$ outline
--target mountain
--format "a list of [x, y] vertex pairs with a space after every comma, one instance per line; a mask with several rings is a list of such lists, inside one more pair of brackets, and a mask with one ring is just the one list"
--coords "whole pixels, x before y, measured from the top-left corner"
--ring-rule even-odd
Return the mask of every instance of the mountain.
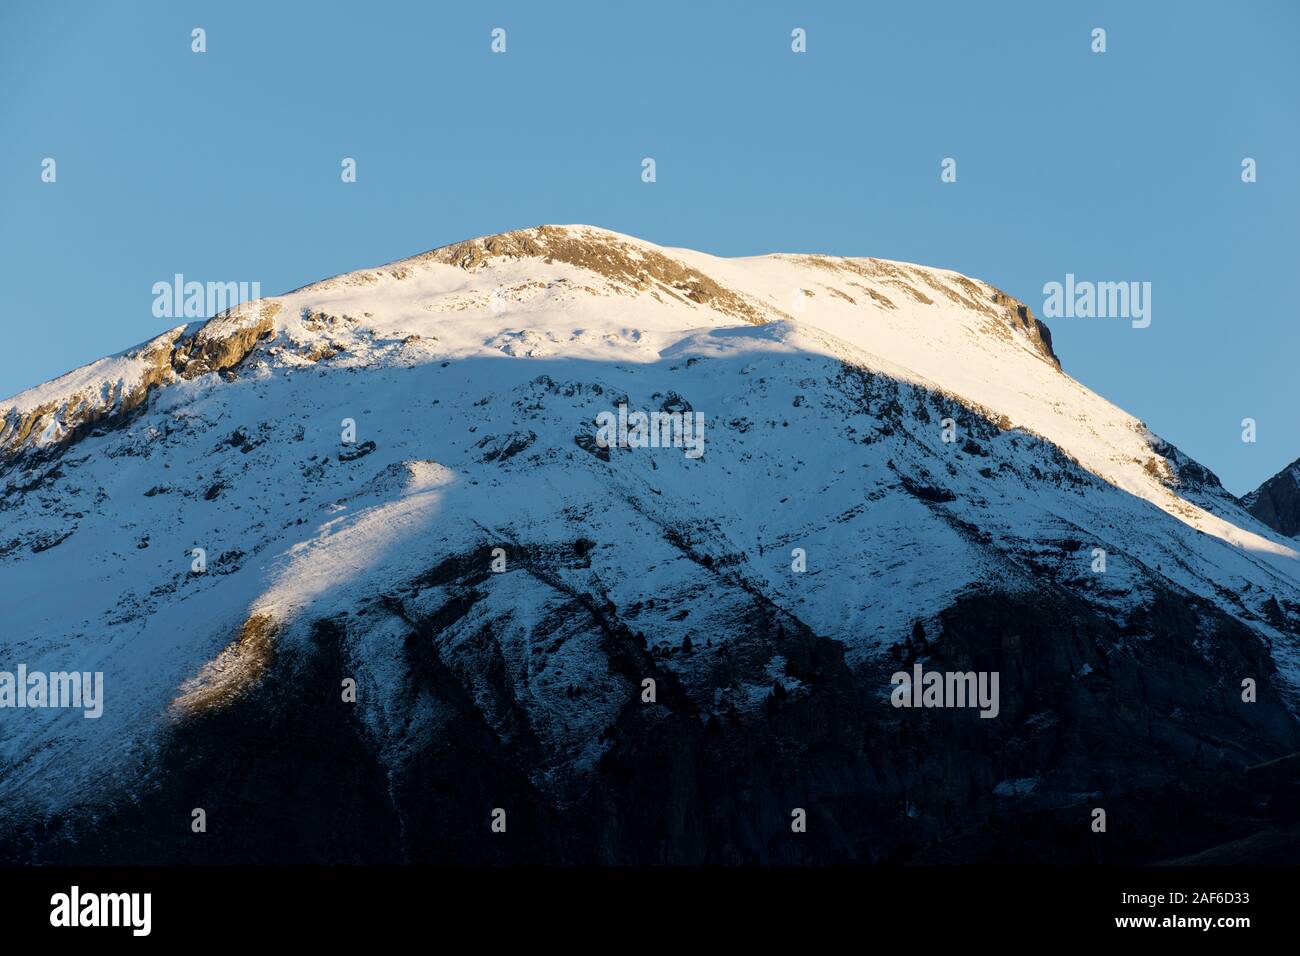
[[[1288, 830], [1287, 773], [1252, 770], [1300, 751], [1300, 555], [1295, 544], [1240, 505], [1206, 469], [1064, 373], [1047, 328], [1005, 292], [950, 271], [890, 261], [800, 254], [724, 259], [584, 226], [545, 226], [472, 240], [239, 306], [0, 402], [0, 588], [6, 596], [0, 670], [103, 672], [103, 712], [0, 708], [0, 860], [56, 862], [857, 862], [992, 859], [1149, 861], [1200, 854], [1229, 839]], [[997, 709], [894, 707], [895, 673], [997, 673]], [[674, 447], [608, 447], [600, 431], [622, 408], [704, 424]], [[1095, 807], [1111, 808], [1110, 840], [1089, 830]]]
[[1244, 507], [1260, 521], [1282, 535], [1294, 538], [1300, 534], [1300, 459], [1261, 484], [1261, 486], [1241, 499]]

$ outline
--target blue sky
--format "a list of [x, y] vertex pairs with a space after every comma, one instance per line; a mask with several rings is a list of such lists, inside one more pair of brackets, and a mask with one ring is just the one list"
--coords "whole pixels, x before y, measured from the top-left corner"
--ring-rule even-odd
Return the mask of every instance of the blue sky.
[[[1300, 248], [1300, 3], [1267, 3], [757, 3], [753, 2], [370, 3], [5, 3], [0, 6], [0, 271], [5, 289], [0, 394], [8, 395], [152, 336], [171, 323], [151, 315], [152, 285], [179, 272], [201, 280], [258, 280], [267, 295], [468, 237], [542, 223], [588, 222], [655, 241], [731, 256], [791, 250], [900, 259], [960, 270], [1005, 289], [1041, 313], [1044, 283], [1065, 278], [1152, 282], [1152, 326], [1134, 330], [1126, 320], [1054, 319], [1051, 326], [1065, 369], [1218, 473], [1230, 490], [1241, 494], [1300, 455], [1295, 251]], [[358, 183], [340, 183], [342, 157], [357, 159]], [[492, 55], [489, 32], [507, 29], [507, 54]], [[957, 159], [957, 183], [940, 183], [942, 158]], [[1241, 442], [1242, 418], [1258, 420], [1258, 443]], [[807, 54], [790, 52], [792, 28], [807, 30]], [[1090, 52], [1092, 28], [1107, 29], [1107, 53]], [[42, 158], [57, 159], [57, 183], [40, 182]], [[207, 53], [191, 53], [191, 29], [207, 30]], [[1257, 160], [1258, 182], [1241, 183], [1242, 158]], [[656, 159], [657, 183], [641, 182], [641, 159]]]

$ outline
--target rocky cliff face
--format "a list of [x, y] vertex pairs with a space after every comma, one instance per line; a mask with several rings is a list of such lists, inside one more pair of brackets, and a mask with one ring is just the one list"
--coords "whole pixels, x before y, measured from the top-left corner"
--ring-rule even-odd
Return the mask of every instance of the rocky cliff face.
[[1243, 505], [1259, 520], [1282, 535], [1293, 537], [1300, 535], [1300, 461], [1296, 461], [1265, 482], [1260, 487], [1243, 498]]
[[[85, 370], [0, 406], [29, 425], [7, 429], [0, 467], [0, 585], [14, 594], [0, 667], [104, 672], [104, 717], [40, 710], [0, 711], [0, 860], [116, 862], [878, 862], [884, 860], [1170, 858], [1287, 826], [1284, 774], [1246, 770], [1297, 751], [1296, 693], [1300, 682], [1300, 555], [1220, 490], [1210, 473], [1062, 373], [1044, 326], [993, 287], [950, 272], [876, 260], [794, 256], [729, 261], [583, 227], [545, 227], [470, 242], [316, 284], [107, 361], [100, 391]], [[1000, 675], [997, 716], [962, 707], [896, 708], [891, 678], [918, 665], [929, 671]], [[598, 416], [621, 408], [703, 416], [702, 455], [676, 444], [606, 448], [596, 441]], [[1110, 850], [1086, 841], [1094, 807], [1132, 831], [1175, 811], [1198, 826]], [[1226, 821], [1196, 793], [1241, 796], [1249, 779], [1278, 798]], [[193, 809], [206, 811], [207, 833], [190, 831]], [[489, 829], [497, 808], [509, 819], [505, 834]]]
[[258, 341], [272, 334], [280, 304], [256, 301], [237, 306], [203, 323], [175, 328], [138, 347], [79, 369], [0, 408], [0, 461], [10, 473], [25, 462], [35, 464], [54, 457], [90, 433], [122, 426], [147, 400], [152, 390], [210, 373], [224, 373], [242, 361]]

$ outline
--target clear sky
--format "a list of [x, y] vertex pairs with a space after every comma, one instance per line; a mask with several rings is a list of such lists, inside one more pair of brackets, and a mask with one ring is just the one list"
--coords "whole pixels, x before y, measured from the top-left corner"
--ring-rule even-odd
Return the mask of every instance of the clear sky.
[[[1151, 327], [1116, 319], [1049, 320], [1065, 369], [1212, 469], [1239, 494], [1300, 456], [1296, 254], [1300, 246], [1300, 2], [722, 2], [460, 3], [440, 2], [4, 2], [0, 4], [0, 332], [0, 394], [8, 395], [151, 337], [174, 322], [152, 316], [153, 284], [178, 272], [201, 281], [259, 281], [266, 295], [473, 236], [544, 223], [592, 223], [660, 243], [728, 255], [802, 251], [906, 260], [958, 270], [1002, 287], [1041, 313], [1046, 281], [1151, 281]], [[341, 158], [357, 159], [357, 183], [340, 182]], [[1258, 420], [1258, 443], [1241, 442], [1241, 419]], [[207, 30], [207, 53], [191, 53], [192, 28]], [[943, 158], [957, 159], [957, 182], [939, 181]], [[506, 29], [506, 54], [490, 52], [492, 28]], [[1256, 159], [1258, 182], [1241, 182], [1242, 158]], [[656, 159], [657, 183], [641, 182], [642, 158]], [[807, 30], [807, 53], [791, 52], [793, 28]], [[1105, 54], [1091, 52], [1093, 27], [1107, 30]], [[43, 158], [57, 160], [57, 182], [41, 182]]]

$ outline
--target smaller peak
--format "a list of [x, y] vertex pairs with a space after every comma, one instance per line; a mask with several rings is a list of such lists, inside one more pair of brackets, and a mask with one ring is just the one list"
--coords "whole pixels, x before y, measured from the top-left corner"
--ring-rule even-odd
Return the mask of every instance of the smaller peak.
[[1243, 506], [1260, 521], [1280, 534], [1289, 537], [1300, 537], [1300, 459], [1297, 459], [1241, 499]]

